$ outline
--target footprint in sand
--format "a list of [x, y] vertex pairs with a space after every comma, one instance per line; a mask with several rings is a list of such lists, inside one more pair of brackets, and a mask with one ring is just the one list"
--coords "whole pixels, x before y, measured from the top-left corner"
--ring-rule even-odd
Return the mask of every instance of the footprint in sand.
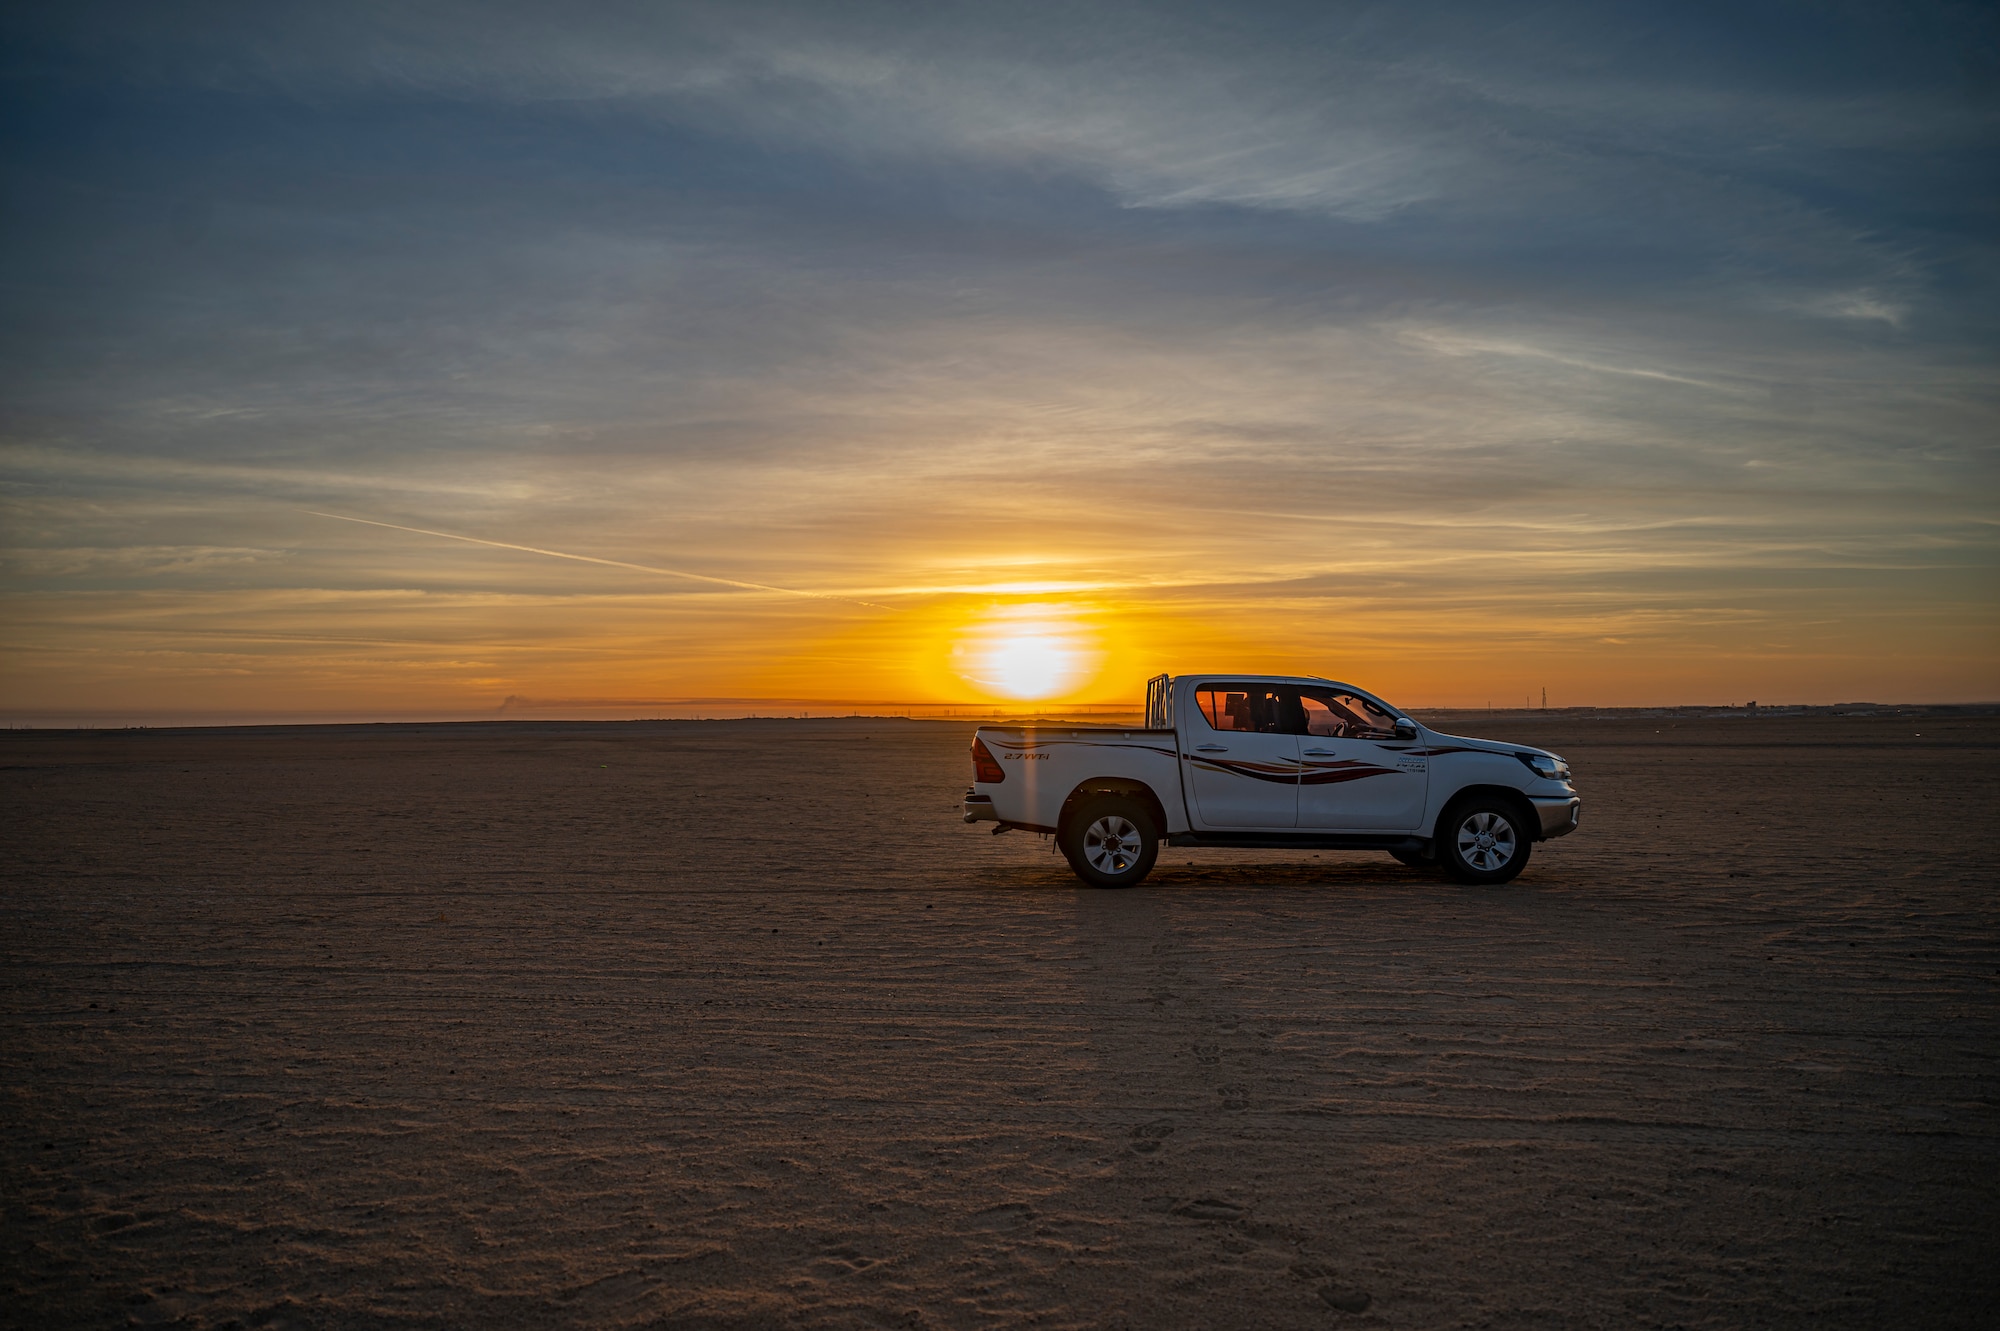
[[1034, 1218], [1034, 1211], [1026, 1204], [1008, 1203], [987, 1208], [974, 1214], [970, 1222], [973, 1227], [992, 1230], [1013, 1228]]
[[1165, 1138], [1171, 1135], [1176, 1129], [1176, 1125], [1169, 1120], [1156, 1120], [1134, 1128], [1131, 1135], [1134, 1139], [1131, 1144], [1131, 1149], [1137, 1153], [1150, 1153], [1159, 1150]]
[[1364, 1311], [1372, 1304], [1372, 1298], [1367, 1292], [1337, 1284], [1324, 1286], [1318, 1291], [1321, 1299], [1336, 1310], [1349, 1313], [1359, 1313]]
[[1174, 1214], [1192, 1219], [1210, 1221], [1235, 1221], [1243, 1216], [1245, 1208], [1237, 1204], [1218, 1199], [1204, 1198], [1188, 1202], [1174, 1208]]
[[1358, 1313], [1366, 1310], [1372, 1303], [1372, 1296], [1366, 1292], [1333, 1279], [1338, 1274], [1333, 1267], [1322, 1262], [1307, 1261], [1294, 1264], [1288, 1269], [1294, 1278], [1304, 1281], [1329, 1280], [1316, 1291], [1320, 1298], [1331, 1307], [1341, 1312]]
[[857, 1272], [877, 1264], [880, 1259], [868, 1256], [852, 1246], [843, 1244], [825, 1249], [820, 1256], [820, 1261], [847, 1273]]

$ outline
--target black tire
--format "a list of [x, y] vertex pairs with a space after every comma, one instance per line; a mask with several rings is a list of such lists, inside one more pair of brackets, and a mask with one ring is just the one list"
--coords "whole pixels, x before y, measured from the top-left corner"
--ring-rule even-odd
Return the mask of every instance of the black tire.
[[1518, 807], [1502, 798], [1478, 797], [1453, 806], [1440, 821], [1436, 841], [1438, 858], [1448, 875], [1461, 883], [1495, 885], [1511, 881], [1527, 866], [1533, 846], [1525, 817]]
[[1057, 838], [1058, 845], [1076, 875], [1090, 887], [1121, 888], [1138, 885], [1150, 874], [1159, 853], [1159, 835], [1150, 812], [1139, 800], [1119, 795], [1101, 795], [1086, 798], [1075, 807]]

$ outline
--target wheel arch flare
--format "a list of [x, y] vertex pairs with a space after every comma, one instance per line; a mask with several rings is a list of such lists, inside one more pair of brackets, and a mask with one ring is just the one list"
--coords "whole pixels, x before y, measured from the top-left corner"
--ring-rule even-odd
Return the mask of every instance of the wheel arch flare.
[[1448, 800], [1444, 802], [1432, 823], [1430, 834], [1434, 837], [1440, 834], [1455, 809], [1475, 799], [1492, 798], [1503, 800], [1518, 813], [1522, 821], [1520, 825], [1530, 840], [1543, 840], [1541, 817], [1525, 793], [1517, 788], [1501, 785], [1480, 784], [1467, 786], [1454, 791]]
[[1079, 782], [1068, 794], [1061, 808], [1056, 825], [1059, 833], [1067, 830], [1075, 810], [1085, 799], [1099, 795], [1120, 795], [1138, 799], [1148, 810], [1154, 821], [1156, 833], [1163, 838], [1167, 835], [1169, 827], [1164, 806], [1157, 794], [1146, 782], [1127, 777], [1093, 777]]

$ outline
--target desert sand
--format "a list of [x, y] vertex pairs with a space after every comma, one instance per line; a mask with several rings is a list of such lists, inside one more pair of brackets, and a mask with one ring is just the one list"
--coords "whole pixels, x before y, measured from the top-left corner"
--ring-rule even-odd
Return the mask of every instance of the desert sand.
[[878, 719], [4, 734], [0, 739], [5, 1322], [16, 1326], [1311, 1327], [1941, 1327], [1991, 1325], [2000, 1288], [1999, 719], [1834, 718], [1575, 720], [1516, 716], [1462, 728], [1548, 746], [1571, 757], [1585, 798], [1584, 824], [1504, 889], [1466, 889], [1377, 856], [1167, 852], [1149, 884], [1122, 894], [1083, 890], [1041, 838], [962, 825], [967, 725]]

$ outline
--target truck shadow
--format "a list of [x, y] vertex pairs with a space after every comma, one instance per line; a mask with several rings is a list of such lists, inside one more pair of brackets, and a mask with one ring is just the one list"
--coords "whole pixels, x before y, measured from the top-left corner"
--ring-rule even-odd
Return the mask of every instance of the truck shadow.
[[[1291, 859], [1219, 861], [1201, 858], [1169, 862], [1165, 856], [1145, 882], [1133, 889], [1111, 890], [1092, 888], [1080, 882], [1059, 859], [1051, 863], [1017, 866], [987, 866], [972, 876], [974, 884], [994, 889], [1079, 892], [1111, 898], [1155, 892], [1207, 888], [1434, 888], [1452, 885], [1439, 870], [1407, 868], [1380, 855], [1355, 855], [1303, 860]], [[1525, 877], [1518, 886], [1533, 886]]]

